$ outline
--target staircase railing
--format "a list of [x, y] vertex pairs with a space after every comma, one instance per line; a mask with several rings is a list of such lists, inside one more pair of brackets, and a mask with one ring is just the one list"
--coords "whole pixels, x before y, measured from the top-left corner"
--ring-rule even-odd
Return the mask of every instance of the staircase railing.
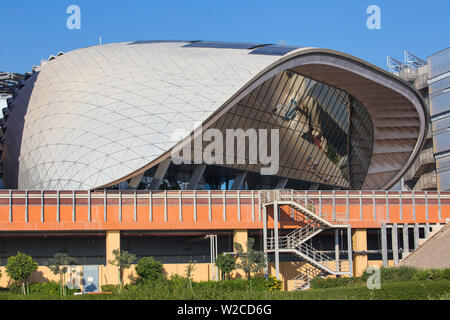
[[290, 189], [283, 189], [281, 190], [266, 190], [261, 192], [261, 204], [271, 203], [275, 201], [291, 201], [297, 204], [313, 213], [313, 214], [326, 220], [338, 224], [344, 224], [348, 222], [348, 218], [339, 217], [340, 213], [336, 212], [331, 212], [315, 200], [312, 199], [294, 190]]
[[297, 250], [306, 256], [319, 263], [322, 264], [329, 262], [334, 262], [334, 260], [327, 255], [321, 252], [310, 245], [309, 245], [305, 243], [301, 243], [299, 247], [296, 248]]
[[[278, 237], [278, 249], [291, 249], [294, 254], [301, 255], [304, 259], [306, 256], [315, 267], [308, 267], [301, 273], [294, 278], [294, 289], [304, 289], [308, 287], [312, 279], [317, 276], [326, 273], [333, 273], [337, 271], [330, 267], [334, 261], [331, 257], [321, 252], [305, 242], [315, 234], [330, 227], [330, 222], [333, 224], [343, 224], [348, 222], [348, 218], [338, 217], [338, 212], [330, 212], [319, 203], [294, 190], [270, 190], [261, 192], [260, 199], [262, 205], [269, 204], [277, 201], [286, 203], [298, 212], [302, 213], [302, 218], [306, 223], [302, 226], [292, 231], [288, 235]], [[275, 250], [275, 237], [267, 237], [267, 250]], [[323, 220], [328, 222], [327, 224]]]
[[314, 225], [307, 224], [302, 227], [294, 230], [284, 237], [287, 241], [288, 247], [294, 247], [299, 246], [301, 242], [306, 241], [309, 237], [313, 235], [320, 230], [324, 230], [322, 229], [324, 228], [318, 227], [314, 224]]
[[294, 290], [301, 290], [309, 288], [311, 280], [318, 276], [320, 276], [323, 274], [321, 270], [312, 267], [305, 264], [306, 265], [302, 266], [302, 271], [297, 276], [293, 278], [294, 284]]

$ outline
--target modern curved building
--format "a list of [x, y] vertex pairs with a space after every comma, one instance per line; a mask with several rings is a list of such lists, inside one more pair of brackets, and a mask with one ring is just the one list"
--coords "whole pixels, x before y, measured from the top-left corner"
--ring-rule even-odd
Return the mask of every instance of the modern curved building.
[[[138, 41], [88, 47], [53, 56], [41, 64], [19, 92], [11, 106], [3, 153], [4, 183], [6, 187], [25, 189], [101, 189], [106, 188], [153, 189], [164, 188], [219, 189], [225, 185], [231, 189], [265, 189], [276, 188], [313, 189], [388, 189], [396, 183], [411, 165], [423, 145], [428, 129], [428, 119], [425, 102], [414, 88], [396, 76], [350, 55], [330, 50], [262, 44], [195, 41]], [[199, 128], [220, 130], [224, 137], [229, 129], [278, 130], [279, 166], [275, 174], [261, 174], [264, 164], [251, 162], [255, 148], [245, 145], [245, 159], [238, 159], [239, 150], [225, 149], [219, 156], [235, 160], [212, 163], [173, 164], [171, 152], [195, 140]], [[204, 151], [208, 141], [203, 140], [200, 145]]]

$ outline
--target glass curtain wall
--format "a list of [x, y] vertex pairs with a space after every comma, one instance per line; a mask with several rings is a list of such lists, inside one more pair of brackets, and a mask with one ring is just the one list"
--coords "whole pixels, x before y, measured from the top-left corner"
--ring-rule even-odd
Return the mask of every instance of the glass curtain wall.
[[[220, 129], [225, 138], [225, 129], [279, 129], [280, 139], [279, 143], [280, 157], [280, 165], [277, 176], [350, 189], [357, 189], [362, 186], [369, 166], [373, 149], [373, 125], [369, 114], [361, 103], [342, 90], [322, 83], [288, 70], [277, 75], [260, 85], [233, 107], [215, 123], [211, 127]], [[249, 156], [247, 152], [245, 164], [223, 165], [246, 171], [260, 172], [261, 164], [249, 164]], [[247, 151], [252, 148], [246, 147]]]

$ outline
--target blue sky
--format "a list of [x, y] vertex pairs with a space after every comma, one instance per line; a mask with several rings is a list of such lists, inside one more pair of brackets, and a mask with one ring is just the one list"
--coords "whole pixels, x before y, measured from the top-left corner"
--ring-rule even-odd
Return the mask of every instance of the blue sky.
[[[247, 0], [235, 1], [203, 0], [169, 1], [139, 0], [85, 0], [81, 1], [51, 0], [23, 0], [19, 1], [2, 1], [0, 17], [3, 26], [0, 45], [0, 71], [23, 72], [30, 71], [33, 64], [39, 64], [41, 59], [61, 51], [65, 52], [85, 46], [97, 44], [100, 35], [104, 43], [140, 40], [163, 39], [240, 41], [262, 43], [275, 43], [279, 40], [285, 40], [287, 45], [312, 46], [332, 49], [352, 54], [385, 69], [387, 54], [402, 59], [404, 50], [408, 50], [420, 57], [424, 58], [450, 45], [450, 0], [419, 1], [413, 0], [343, 0], [289, 1]], [[68, 15], [65, 10], [71, 3], [81, 7], [81, 30], [70, 30], [65, 26]], [[373, 4], [381, 8], [381, 30], [370, 30], [366, 27], [367, 7]]]

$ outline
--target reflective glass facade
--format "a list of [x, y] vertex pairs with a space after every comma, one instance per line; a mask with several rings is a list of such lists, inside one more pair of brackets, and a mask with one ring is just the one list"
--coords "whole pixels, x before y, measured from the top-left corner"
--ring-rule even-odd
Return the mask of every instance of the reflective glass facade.
[[[368, 170], [373, 149], [374, 131], [370, 116], [362, 104], [342, 90], [311, 79], [291, 71], [285, 71], [266, 81], [256, 88], [214, 123], [211, 127], [220, 129], [224, 137], [226, 129], [279, 129], [279, 148], [280, 152], [279, 169], [276, 176], [345, 188], [361, 188]], [[246, 160], [244, 164], [223, 164], [228, 167], [253, 172], [260, 172], [261, 164], [250, 164], [249, 154], [245, 153]]]

